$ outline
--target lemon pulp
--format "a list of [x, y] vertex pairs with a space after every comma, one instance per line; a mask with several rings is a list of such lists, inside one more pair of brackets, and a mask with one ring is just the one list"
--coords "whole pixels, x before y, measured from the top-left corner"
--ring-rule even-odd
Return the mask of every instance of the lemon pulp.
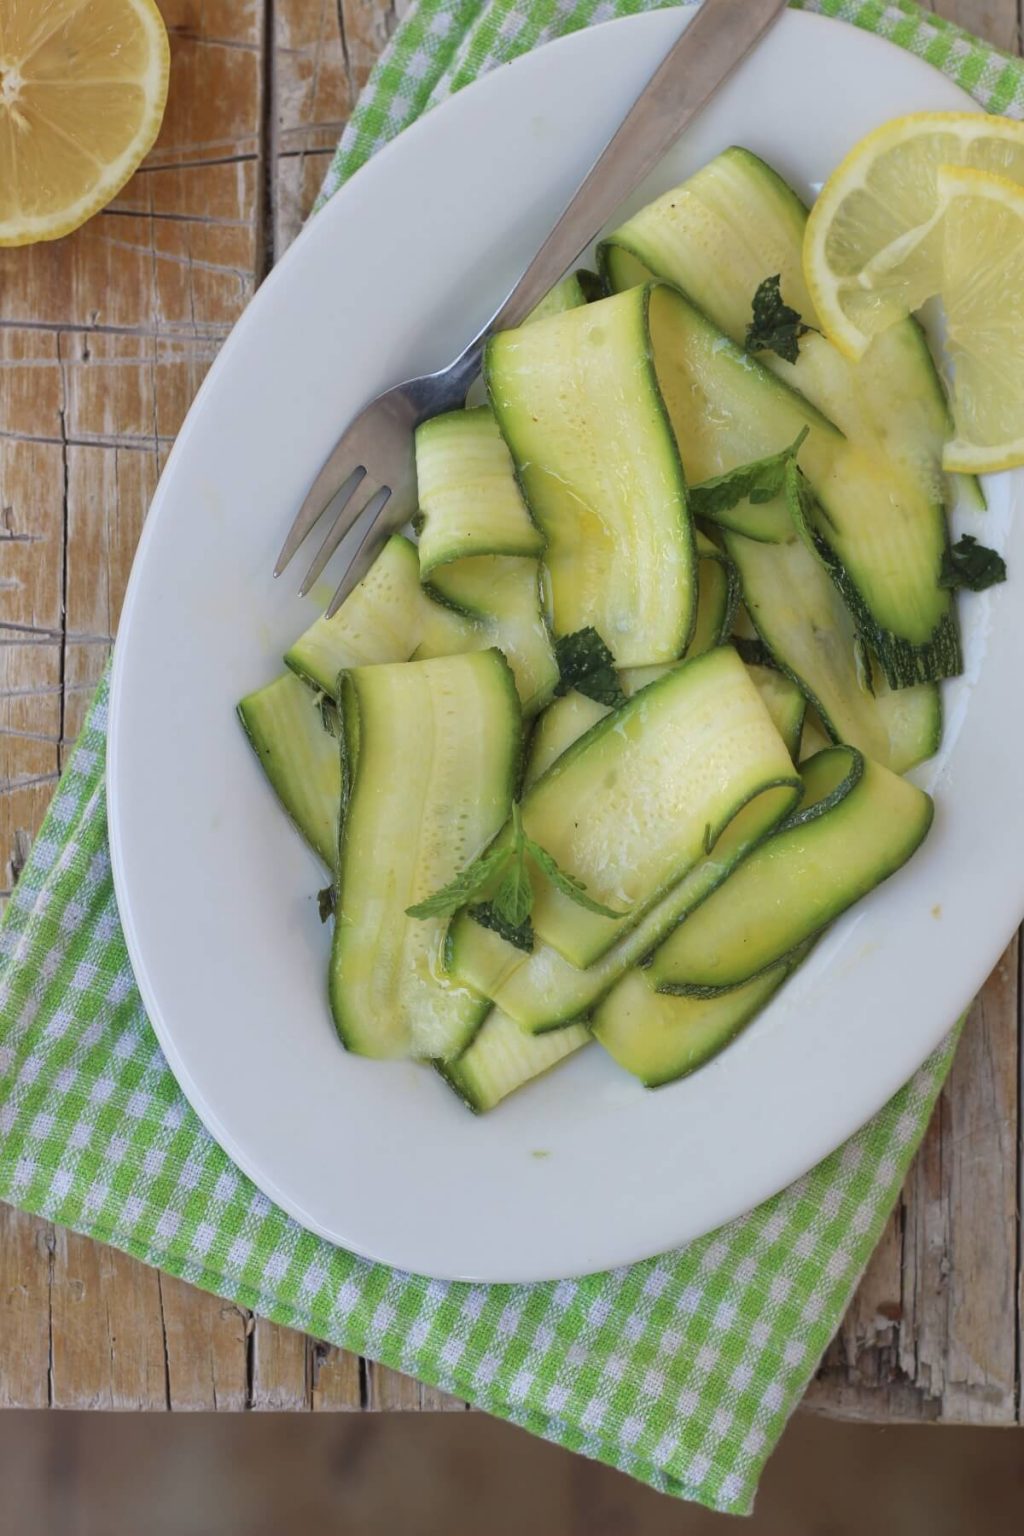
[[0, 0], [0, 245], [17, 245], [59, 237], [71, 231], [109, 201], [131, 176], [157, 136], [166, 99], [169, 69], [168, 37], [158, 10], [151, 0]]

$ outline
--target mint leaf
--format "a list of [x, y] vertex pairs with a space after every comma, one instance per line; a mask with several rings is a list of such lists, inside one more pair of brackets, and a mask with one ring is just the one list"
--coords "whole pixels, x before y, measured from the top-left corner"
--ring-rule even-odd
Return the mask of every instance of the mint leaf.
[[[513, 803], [511, 815], [511, 836], [476, 860], [444, 887], [421, 903], [406, 909], [407, 915], [417, 918], [449, 916], [466, 906], [475, 920], [497, 932], [521, 949], [533, 950], [533, 932], [530, 920], [534, 896], [526, 860], [531, 858], [551, 882], [573, 901], [596, 914], [616, 918], [626, 915], [602, 904], [588, 895], [583, 884], [560, 869], [554, 857], [524, 833], [520, 805]], [[497, 881], [501, 881], [489, 900], [472, 904], [474, 900]]]
[[570, 899], [593, 913], [611, 918], [618, 918], [627, 914], [604, 905], [588, 895], [584, 884], [561, 869], [552, 855], [527, 836], [525, 843], [528, 853], [555, 887]]
[[964, 588], [973, 591], [981, 591], [1006, 580], [1007, 568], [1004, 559], [995, 551], [978, 543], [973, 536], [965, 534], [950, 548], [944, 551], [939, 578], [940, 587], [951, 590]]
[[526, 845], [519, 804], [512, 804], [512, 819], [513, 857], [504, 874], [491, 904], [502, 921], [512, 928], [519, 929], [528, 922], [533, 907], [533, 891], [526, 863]]
[[612, 653], [597, 630], [589, 626], [572, 634], [558, 638], [555, 643], [555, 652], [561, 678], [555, 690], [556, 695], [561, 696], [573, 689], [598, 702], [616, 708], [626, 701], [616, 672]]
[[515, 850], [507, 845], [492, 848], [476, 859], [451, 881], [423, 901], [406, 909], [406, 915], [424, 919], [437, 916], [450, 916], [478, 896], [495, 879], [501, 874], [512, 857]]
[[491, 902], [469, 906], [468, 912], [470, 917], [482, 926], [495, 932], [513, 946], [527, 953], [532, 952], [534, 945], [534, 932], [528, 917], [521, 925], [510, 925], [500, 914]]
[[756, 291], [752, 304], [752, 319], [745, 338], [745, 347], [748, 352], [771, 350], [788, 362], [796, 363], [799, 353], [799, 338], [815, 329], [803, 322], [798, 312], [783, 301], [781, 294], [781, 273], [763, 280]]
[[517, 859], [509, 866], [494, 896], [493, 905], [497, 913], [512, 927], [520, 927], [529, 919], [533, 903], [533, 890], [524, 862]]
[[784, 488], [786, 469], [795, 458], [810, 429], [806, 425], [792, 444], [775, 454], [741, 465], [726, 473], [709, 479], [689, 489], [689, 502], [692, 515], [713, 521], [736, 506], [741, 500], [748, 500], [754, 505], [768, 502], [781, 494]]
[[334, 885], [329, 885], [317, 892], [318, 910], [320, 920], [323, 925], [335, 914], [337, 903], [337, 893]]

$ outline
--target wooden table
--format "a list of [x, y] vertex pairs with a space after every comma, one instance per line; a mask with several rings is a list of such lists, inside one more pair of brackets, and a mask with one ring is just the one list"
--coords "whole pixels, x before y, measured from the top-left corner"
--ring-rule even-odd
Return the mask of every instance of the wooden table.
[[[159, 145], [113, 206], [74, 236], [52, 245], [0, 253], [0, 899], [10, 893], [110, 649], [134, 547], [165, 456], [206, 369], [257, 285], [300, 228], [361, 83], [406, 6], [393, 0], [164, 0], [173, 57], [170, 101]], [[1017, 1201], [1020, 1139], [1018, 953], [1015, 941], [974, 1008], [955, 1067], [897, 1210], [807, 1401], [817, 1410], [859, 1418], [1010, 1424], [1019, 1417], [1020, 1297]], [[463, 1407], [446, 1396], [328, 1345], [279, 1328], [86, 1239], [0, 1206], [0, 1402], [2, 1406], [141, 1409], [430, 1409]], [[936, 7], [1010, 50], [1019, 45], [1017, 0], [950, 0]]]

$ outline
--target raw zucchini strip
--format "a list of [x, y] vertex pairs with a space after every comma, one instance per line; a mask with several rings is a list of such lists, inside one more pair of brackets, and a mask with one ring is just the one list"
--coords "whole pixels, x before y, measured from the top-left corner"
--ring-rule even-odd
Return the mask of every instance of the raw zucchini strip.
[[550, 700], [560, 673], [542, 607], [539, 565], [535, 559], [479, 555], [434, 568], [427, 591], [438, 594], [445, 606], [426, 619], [423, 638], [415, 654], [420, 659], [495, 646], [504, 653], [513, 671], [524, 713], [530, 716]]
[[[608, 238], [601, 248], [602, 266], [613, 291], [655, 276], [674, 283], [734, 341], [743, 345], [755, 291], [766, 277], [779, 273], [783, 298], [812, 326], [818, 319], [803, 275], [802, 250], [807, 211], [801, 200], [779, 175], [749, 150], [733, 147], [715, 158], [685, 183], [644, 208]], [[950, 408], [921, 328], [910, 318], [877, 337], [862, 359], [851, 362], [819, 333], [802, 336], [797, 362], [792, 364], [771, 351], [759, 354], [763, 363], [820, 409], [849, 439], [876, 449], [911, 472], [928, 501], [937, 502], [943, 495], [942, 450], [950, 430]], [[975, 506], [981, 496], [976, 481], [966, 491]]]
[[[779, 671], [766, 665], [746, 663], [748, 674], [794, 761], [806, 707], [806, 700], [795, 683]], [[626, 669], [619, 674], [625, 694], [630, 697], [662, 676], [671, 668], [667, 664], [657, 667]], [[569, 727], [567, 722], [557, 728], [565, 740], [561, 750], [565, 750], [572, 742], [568, 734]], [[532, 751], [529, 772], [534, 766]], [[607, 707], [595, 706], [607, 713]], [[549, 756], [548, 765], [555, 759]]]
[[538, 556], [544, 548], [544, 537], [529, 516], [517, 483], [511, 457], [488, 406], [452, 412], [430, 419], [415, 430], [415, 446], [420, 516], [419, 541], [420, 576], [425, 581], [440, 565], [478, 555]]
[[515, 464], [526, 502], [548, 542], [544, 558], [549, 577], [555, 634], [567, 635], [592, 625], [600, 633], [620, 666], [675, 660], [685, 651], [693, 631], [697, 603], [696, 558], [682, 471], [651, 361], [645, 289], [586, 305], [494, 337], [487, 346], [485, 371], [492, 407]]
[[530, 1035], [499, 1009], [492, 1009], [470, 1044], [458, 1057], [437, 1067], [443, 1077], [468, 1106], [477, 1113], [487, 1112], [514, 1091], [546, 1071], [590, 1042], [590, 1032], [584, 1025], [577, 1025], [539, 1036]]
[[242, 699], [237, 707], [241, 723], [266, 775], [287, 815], [307, 842], [333, 873], [338, 860], [338, 831], [342, 786], [339, 746], [334, 736], [325, 728], [317, 695], [295, 675], [287, 672], [272, 683]]
[[806, 711], [806, 698], [792, 679], [771, 667], [747, 663], [747, 669], [794, 762], [797, 758]]
[[[573, 690], [562, 698], [555, 700], [540, 716], [531, 739], [524, 781], [527, 788], [552, 765], [554, 761], [599, 720], [611, 712], [608, 707]], [[794, 761], [807, 701], [795, 682], [769, 666], [747, 664], [748, 673]], [[670, 663], [646, 668], [625, 669], [619, 674], [625, 696], [631, 697], [642, 688], [664, 676], [670, 668]]]
[[695, 529], [695, 545], [698, 558], [698, 595], [697, 614], [693, 632], [684, 659], [692, 659], [728, 641], [740, 596], [739, 574], [729, 556], [701, 531]]
[[789, 531], [778, 544], [758, 542], [735, 533], [724, 533], [726, 548], [739, 570], [746, 611], [777, 665], [799, 684], [832, 740], [854, 746], [875, 761], [901, 774], [934, 754], [941, 741], [942, 722], [940, 690], [934, 683], [893, 691], [880, 675], [874, 681], [874, 694], [868, 692], [856, 664], [857, 632], [852, 618], [823, 565], [797, 535], [788, 516]]
[[[728, 639], [736, 610], [740, 590], [738, 574], [730, 558], [699, 531], [695, 534], [699, 558], [698, 570], [699, 594], [697, 621], [686, 659], [692, 659]], [[531, 741], [525, 781], [527, 787], [537, 778], [580, 736], [608, 712], [607, 707], [573, 690], [550, 705], [539, 718]], [[664, 674], [675, 663], [626, 669], [619, 675], [624, 691], [629, 696]]]
[[283, 657], [286, 665], [316, 687], [334, 695], [340, 670], [351, 667], [408, 660], [419, 643], [423, 608], [416, 546], [399, 534], [388, 540], [373, 566], [331, 620], [321, 616], [300, 637]]
[[563, 1027], [586, 1016], [628, 968], [638, 964], [670, 933], [674, 926], [724, 881], [739, 862], [777, 826], [799, 800], [799, 780], [792, 774], [785, 782], [764, 784], [735, 815], [712, 851], [627, 934], [593, 965], [581, 970], [546, 945], [537, 943], [532, 954], [525, 954], [463, 914], [456, 921], [450, 935], [448, 962], [453, 976], [497, 1002], [523, 1029], [538, 1034]]
[[592, 965], [707, 853], [737, 811], [767, 780], [784, 781], [793, 774], [789, 755], [742, 663], [731, 648], [721, 647], [664, 675], [594, 727], [533, 784], [521, 803], [524, 829], [596, 900], [626, 915], [612, 919], [584, 909], [535, 870], [532, 921], [535, 933], [577, 967]]
[[[695, 544], [698, 556], [698, 608], [693, 634], [683, 659], [691, 660], [729, 640], [741, 594], [739, 575], [729, 555], [715, 544], [705, 533], [695, 529]], [[629, 696], [679, 662], [671, 662], [621, 669], [624, 689]]]
[[594, 274], [587, 272], [572, 272], [557, 283], [531, 312], [525, 323], [533, 323], [581, 306], [587, 302], [582, 280], [594, 280]]
[[959, 640], [951, 594], [939, 586], [938, 576], [948, 537], [942, 505], [928, 502], [911, 476], [894, 463], [847, 440], [815, 409], [756, 360], [738, 348], [677, 291], [661, 283], [651, 290], [649, 317], [659, 381], [688, 476], [695, 484], [787, 447], [805, 426], [809, 429], [798, 456], [821, 507], [814, 529], [826, 553], [831, 576], [847, 602], [853, 604], [858, 628], [878, 656], [890, 685], [897, 688], [952, 675], [962, 669]]
[[[591, 297], [587, 290], [594, 284], [600, 284], [603, 297], [603, 284], [596, 274], [582, 270], [569, 274], [553, 287], [528, 316], [524, 324], [529, 324], [583, 305]], [[487, 403], [487, 392], [483, 376], [479, 375], [470, 387], [466, 402], [467, 408], [472, 409]]]
[[615, 1060], [648, 1087], [655, 1088], [688, 1075], [724, 1049], [768, 1002], [800, 960], [786, 959], [740, 987], [708, 998], [673, 996], [656, 992], [645, 969], [631, 969], [602, 1000], [590, 1024], [593, 1035]]
[[704, 523], [710, 523], [724, 532], [734, 532], [759, 542], [774, 544], [786, 541], [792, 531], [792, 521], [782, 496], [755, 505], [748, 500], [741, 500], [733, 507], [712, 512], [701, 509], [698, 515]]
[[343, 814], [330, 985], [331, 1010], [344, 1045], [359, 1054], [382, 1057], [407, 1055], [447, 1059], [468, 1044], [487, 1010], [486, 1002], [442, 977], [443, 920], [410, 918], [405, 908], [425, 899], [468, 865], [491, 840], [508, 817], [518, 771], [521, 733], [520, 710], [510, 671], [500, 651], [492, 650], [430, 661], [356, 668], [343, 674], [341, 712], [346, 801]]
[[834, 743], [826, 732], [815, 709], [809, 706], [806, 712], [800, 742], [798, 762], [801, 764]]
[[657, 990], [703, 997], [744, 983], [772, 967], [819, 932], [862, 897], [900, 868], [920, 845], [932, 823], [933, 803], [923, 791], [848, 747], [831, 747], [808, 761], [800, 768], [806, 791], [800, 807], [654, 954], [647, 977]]
[[532, 736], [524, 778], [524, 787], [528, 787], [541, 777], [566, 750], [609, 712], [609, 707], [574, 690], [553, 701], [539, 717]]

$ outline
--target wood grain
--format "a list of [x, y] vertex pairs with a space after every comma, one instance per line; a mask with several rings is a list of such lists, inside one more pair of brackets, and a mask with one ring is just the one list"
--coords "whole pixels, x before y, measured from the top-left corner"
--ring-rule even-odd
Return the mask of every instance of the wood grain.
[[807, 1400], [807, 1406], [856, 1418], [895, 1421], [938, 1420], [961, 1423], [1013, 1424], [1017, 1417], [1018, 1135], [1020, 1072], [1018, 1045], [1019, 953], [1016, 939], [973, 1006], [951, 1074], [888, 1227]]
[[[402, 0], [162, 0], [172, 40], [172, 84], [166, 120], [154, 152], [110, 208], [73, 236], [54, 244], [0, 253], [0, 857], [0, 904], [14, 884], [112, 642], [136, 540], [168, 449], [218, 348], [270, 265], [283, 254], [307, 215], [356, 96], [407, 4]], [[813, 1410], [861, 1419], [1009, 1423], [1019, 1416], [1020, 1298], [1019, 1228], [1021, 1071], [1018, 956], [1014, 945], [974, 1006], [950, 1081], [894, 1215], [807, 1399]], [[51, 1225], [0, 1206], [0, 1406], [289, 1411], [461, 1410], [464, 1405], [413, 1380], [261, 1319]], [[1018, 0], [937, 0], [932, 9], [1016, 53], [1021, 39]]]
[[171, 1409], [195, 1411], [238, 1410], [248, 1407], [247, 1342], [253, 1327], [253, 1316], [229, 1302], [200, 1291], [169, 1275], [160, 1275], [159, 1299], [165, 1356], [167, 1404]]
[[48, 1224], [0, 1204], [0, 1407], [47, 1407], [49, 1397], [50, 1341], [50, 1274], [55, 1232]]

